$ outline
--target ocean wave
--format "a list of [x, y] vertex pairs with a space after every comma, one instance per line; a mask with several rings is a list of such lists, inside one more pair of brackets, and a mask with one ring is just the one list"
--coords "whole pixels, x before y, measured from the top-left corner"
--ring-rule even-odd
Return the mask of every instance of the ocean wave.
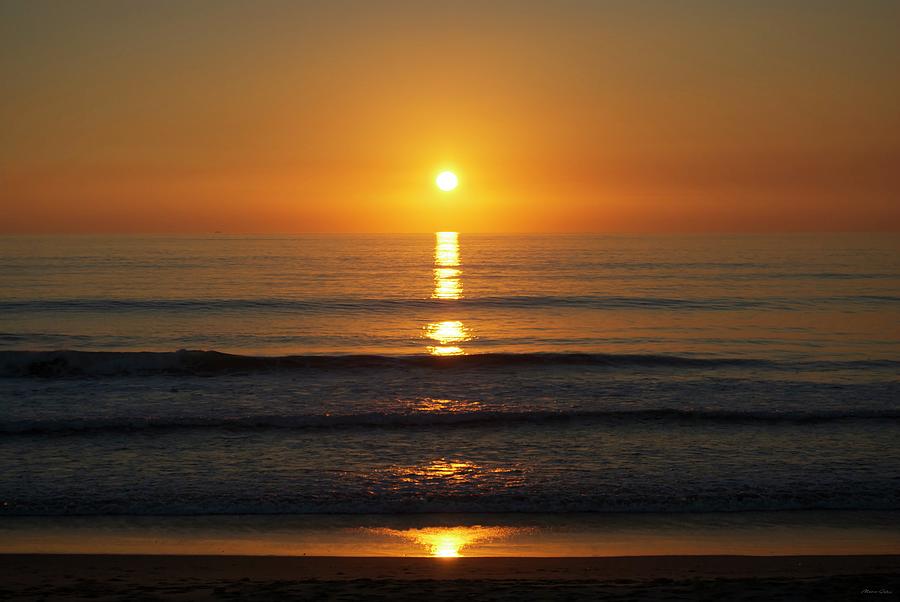
[[814, 412], [785, 412], [660, 409], [559, 411], [540, 410], [532, 411], [491, 411], [390, 413], [279, 415], [153, 417], [149, 418], [123, 417], [88, 419], [41, 419], [0, 422], [0, 434], [60, 434], [221, 429], [226, 430], [306, 430], [380, 428], [435, 428], [465, 426], [503, 427], [526, 424], [571, 423], [579, 424], [657, 422], [671, 423], [676, 422], [737, 424], [809, 424], [867, 420], [900, 421], [900, 410], [873, 410]]
[[532, 514], [565, 516], [572, 514], [598, 513], [611, 514], [675, 514], [820, 510], [897, 512], [900, 492], [895, 485], [887, 483], [825, 483], [819, 487], [773, 489], [769, 487], [745, 486], [736, 491], [720, 492], [665, 489], [657, 492], [629, 495], [580, 492], [572, 493], [556, 488], [523, 492], [516, 488], [504, 493], [423, 495], [415, 496], [381, 493], [335, 495], [333, 491], [297, 495], [296, 491], [273, 495], [205, 496], [183, 490], [177, 498], [155, 497], [151, 492], [138, 499], [114, 496], [97, 499], [92, 497], [14, 500], [0, 506], [0, 516], [38, 517], [47, 516], [215, 516], [367, 515]]
[[55, 351], [0, 351], [0, 376], [12, 377], [119, 376], [149, 374], [209, 374], [272, 371], [414, 368], [457, 369], [474, 368], [557, 365], [671, 367], [708, 367], [753, 365], [766, 364], [759, 360], [732, 358], [698, 358], [669, 355], [572, 353], [494, 353], [439, 357], [428, 355], [318, 355], [250, 356], [203, 350], [181, 350], [173, 352], [156, 352], [144, 351], [128, 352], [59, 350]]
[[132, 352], [59, 350], [55, 351], [0, 351], [0, 376], [13, 377], [31, 376], [36, 377], [118, 376], [164, 374], [194, 374], [203, 375], [273, 371], [424, 368], [441, 369], [469, 369], [576, 365], [602, 367], [695, 368], [739, 367], [824, 369], [885, 368], [900, 366], [900, 362], [887, 360], [797, 362], [788, 366], [766, 360], [747, 358], [712, 358], [646, 354], [558, 353], [488, 353], [440, 357], [428, 355], [317, 355], [249, 356], [206, 350], [181, 350], [173, 352], [136, 351]]
[[554, 367], [565, 366], [656, 368], [688, 368], [705, 369], [737, 367], [803, 370], [864, 369], [900, 367], [900, 360], [868, 360], [781, 362], [750, 358], [700, 357], [654, 354], [619, 354], [560, 352], [532, 353], [486, 353], [452, 356], [412, 355], [310, 355], [256, 356], [232, 354], [209, 350], [182, 350], [171, 352], [133, 351], [86, 351], [68, 350], [46, 351], [10, 351], [0, 351], [0, 377], [92, 377], [167, 374], [206, 375], [280, 371], [394, 369], [424, 368], [429, 369], [469, 369]]
[[888, 295], [869, 295], [826, 297], [771, 297], [759, 298], [737, 297], [679, 298], [644, 296], [589, 295], [558, 296], [549, 295], [512, 295], [455, 299], [363, 298], [324, 298], [314, 299], [267, 298], [233, 299], [95, 299], [89, 298], [0, 300], [0, 311], [33, 312], [107, 312], [152, 311], [175, 312], [214, 311], [218, 312], [267, 311], [311, 312], [320, 313], [394, 312], [402, 310], [425, 310], [450, 304], [457, 308], [488, 309], [492, 308], [511, 309], [547, 308], [624, 309], [731, 311], [758, 309], [785, 310], [801, 310], [822, 305], [837, 304], [842, 306], [900, 304], [900, 297]]

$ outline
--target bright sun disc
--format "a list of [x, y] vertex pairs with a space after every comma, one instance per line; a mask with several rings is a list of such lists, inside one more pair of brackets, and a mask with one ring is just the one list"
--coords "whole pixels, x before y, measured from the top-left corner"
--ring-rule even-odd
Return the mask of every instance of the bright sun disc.
[[439, 188], [444, 191], [449, 191], [455, 189], [458, 184], [458, 177], [452, 172], [448, 171], [444, 171], [437, 176], [436, 183]]

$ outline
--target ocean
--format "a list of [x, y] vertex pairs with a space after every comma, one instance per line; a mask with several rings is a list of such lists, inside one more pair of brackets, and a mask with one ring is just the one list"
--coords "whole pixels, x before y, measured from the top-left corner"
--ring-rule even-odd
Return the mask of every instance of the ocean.
[[112, 516], [371, 515], [654, 513], [900, 511], [900, 237], [885, 235], [674, 236], [624, 235], [487, 235], [447, 232], [417, 235], [1, 237], [0, 255], [0, 515], [10, 517]]

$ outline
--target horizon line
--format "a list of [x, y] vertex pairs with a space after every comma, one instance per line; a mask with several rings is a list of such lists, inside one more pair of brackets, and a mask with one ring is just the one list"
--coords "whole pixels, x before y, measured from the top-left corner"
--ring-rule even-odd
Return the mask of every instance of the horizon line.
[[590, 235], [613, 236], [689, 236], [722, 235], [757, 236], [776, 235], [855, 234], [900, 235], [900, 229], [868, 230], [773, 230], [769, 231], [753, 230], [694, 230], [648, 231], [586, 230], [582, 231], [560, 230], [508, 230], [500, 231], [478, 230], [460, 230], [445, 229], [439, 230], [405, 231], [248, 231], [244, 232], [228, 231], [210, 231], [206, 230], [169, 232], [165, 231], [91, 231], [78, 232], [64, 231], [0, 232], [0, 237], [79, 236], [246, 236], [302, 236], [306, 235], [337, 236], [359, 235], [374, 236], [401, 236], [432, 235], [437, 232], [454, 232], [481, 235], [566, 235], [579, 236]]

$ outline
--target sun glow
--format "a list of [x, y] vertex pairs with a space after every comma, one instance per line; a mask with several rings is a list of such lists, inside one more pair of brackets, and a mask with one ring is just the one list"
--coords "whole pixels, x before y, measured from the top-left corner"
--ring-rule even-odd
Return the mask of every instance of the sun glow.
[[458, 184], [458, 178], [452, 171], [443, 171], [436, 178], [436, 184], [442, 191], [450, 191], [456, 188]]

